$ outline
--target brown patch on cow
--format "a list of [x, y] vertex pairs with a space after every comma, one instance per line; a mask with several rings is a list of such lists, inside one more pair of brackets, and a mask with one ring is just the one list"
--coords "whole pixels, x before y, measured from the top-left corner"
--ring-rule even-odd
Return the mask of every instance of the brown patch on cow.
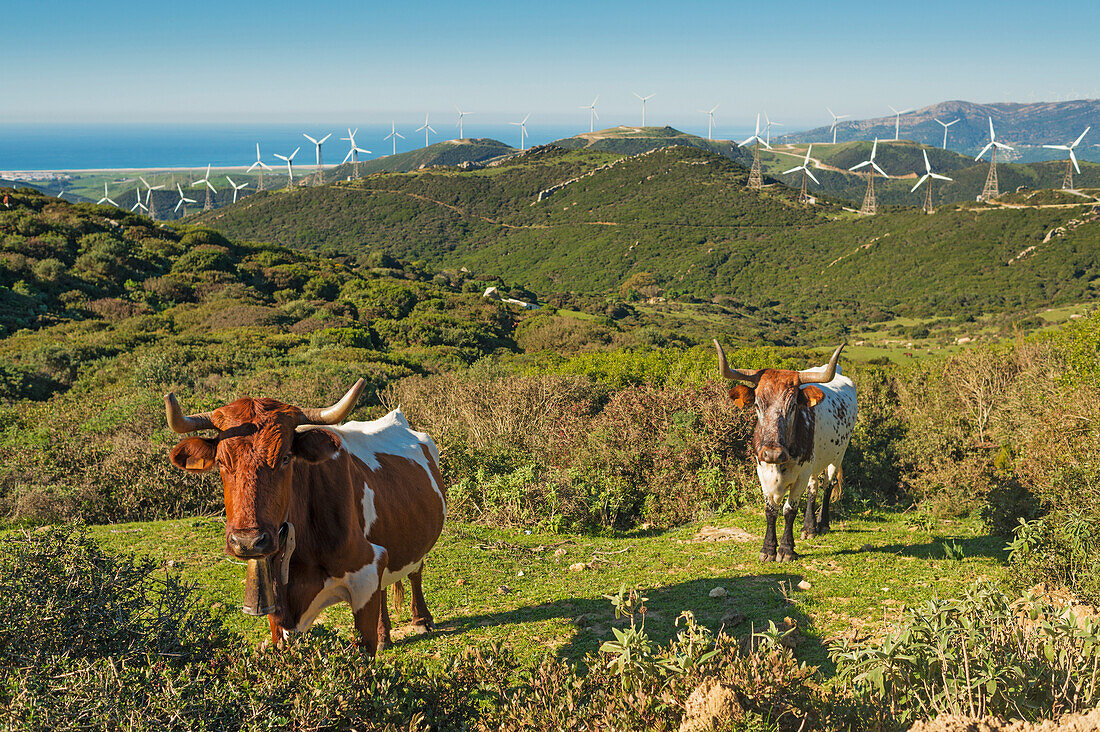
[[791, 459], [800, 462], [806, 462], [813, 453], [815, 420], [811, 396], [804, 393], [812, 388], [824, 398], [824, 393], [813, 385], [800, 390], [798, 371], [768, 369], [763, 372], [755, 390], [756, 403], [764, 413], [766, 421], [770, 419], [769, 414], [775, 407], [779, 407], [789, 420], [781, 434], [775, 424], [763, 424], [758, 420], [752, 443], [753, 454], [758, 455], [766, 440], [770, 442], [774, 441], [786, 448]]

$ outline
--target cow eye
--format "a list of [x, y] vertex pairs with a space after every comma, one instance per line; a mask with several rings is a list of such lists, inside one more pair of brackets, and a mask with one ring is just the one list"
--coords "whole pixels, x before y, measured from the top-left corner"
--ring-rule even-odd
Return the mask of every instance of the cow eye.
[[292, 458], [292, 456], [289, 452], [287, 455], [285, 455], [281, 462], [281, 466], [284, 466], [288, 465]]

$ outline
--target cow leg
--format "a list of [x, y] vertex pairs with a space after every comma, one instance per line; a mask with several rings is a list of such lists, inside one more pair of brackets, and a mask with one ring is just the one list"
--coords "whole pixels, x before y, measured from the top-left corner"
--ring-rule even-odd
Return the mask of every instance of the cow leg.
[[774, 504], [767, 498], [765, 498], [765, 511], [767, 526], [763, 546], [760, 555], [760, 561], [765, 562], [772, 562], [776, 560], [777, 547], [776, 528], [780, 507]]
[[807, 494], [807, 499], [803, 525], [801, 536], [803, 540], [816, 537], [817, 529], [815, 503], [817, 488], [817, 484], [815, 479], [811, 478], [808, 485]]
[[381, 588], [378, 592], [381, 598], [378, 619], [377, 633], [378, 637], [378, 646], [380, 650], [391, 647], [392, 643], [391, 638], [391, 624], [387, 604], [387, 589]]
[[274, 614], [269, 614], [268, 617], [271, 636], [271, 645], [276, 646], [284, 641], [284, 630]]
[[362, 608], [354, 612], [355, 626], [359, 636], [359, 644], [362, 651], [367, 655], [373, 657], [379, 649], [380, 645], [379, 629], [382, 623], [380, 615], [383, 591], [376, 591]]
[[835, 477], [838, 498], [842, 490], [843, 473], [841, 468], [837, 466], [834, 473], [833, 466], [829, 466], [829, 477], [830, 479], [825, 488], [822, 499], [820, 513], [818, 517], [818, 532], [823, 534], [830, 532], [830, 514], [831, 502], [833, 491], [833, 478]]
[[410, 573], [409, 578], [411, 590], [411, 610], [413, 627], [420, 633], [426, 633], [434, 628], [434, 620], [426, 605], [422, 588], [422, 579], [423, 563], [417, 571]]
[[804, 483], [800, 480], [791, 486], [787, 499], [783, 507], [784, 527], [784, 532], [780, 541], [776, 558], [780, 562], [788, 562], [799, 558], [799, 555], [795, 552], [793, 530], [794, 523], [798, 513], [799, 502], [808, 484], [808, 480]]

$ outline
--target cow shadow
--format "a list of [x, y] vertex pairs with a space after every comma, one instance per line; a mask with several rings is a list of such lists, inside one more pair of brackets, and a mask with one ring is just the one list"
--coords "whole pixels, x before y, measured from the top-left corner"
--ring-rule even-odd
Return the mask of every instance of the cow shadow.
[[[697, 622], [716, 634], [721, 632], [740, 640], [767, 629], [772, 622], [782, 629], [795, 627], [789, 638], [798, 659], [819, 667], [828, 674], [834, 673], [825, 642], [809, 615], [799, 606], [797, 586], [803, 576], [794, 573], [778, 572], [773, 574], [721, 575], [650, 588], [637, 588], [646, 599], [645, 630], [652, 642], [666, 646], [685, 625], [677, 620], [685, 610], [693, 613]], [[514, 641], [531, 631], [525, 624], [558, 619], [567, 621], [574, 631], [569, 639], [553, 649], [557, 657], [584, 665], [587, 654], [597, 653], [601, 642], [614, 639], [612, 628], [629, 627], [629, 618], [616, 618], [610, 601], [603, 597], [573, 596], [502, 611], [446, 618], [437, 622], [433, 633], [425, 635], [409, 635], [395, 641], [395, 647], [413, 648], [438, 635], [460, 635], [487, 627], [512, 629], [503, 635]], [[727, 592], [722, 597], [711, 597], [710, 592], [720, 586]], [[614, 594], [618, 587], [607, 587], [607, 594]]]
[[831, 553], [838, 556], [871, 553], [886, 553], [918, 559], [939, 560], [961, 560], [971, 557], [991, 558], [1002, 562], [1006, 561], [1008, 552], [1003, 538], [991, 535], [958, 537], [944, 536], [933, 536], [930, 541], [917, 544], [909, 544], [893, 543], [877, 546], [866, 545], [862, 548], [837, 550]]

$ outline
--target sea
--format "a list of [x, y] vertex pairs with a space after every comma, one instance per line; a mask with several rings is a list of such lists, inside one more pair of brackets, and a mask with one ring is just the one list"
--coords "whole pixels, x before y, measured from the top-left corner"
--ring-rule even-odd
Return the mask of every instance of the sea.
[[[263, 160], [274, 167], [283, 164], [274, 154], [288, 155], [300, 146], [295, 164], [315, 164], [315, 149], [302, 133], [318, 138], [334, 133], [321, 149], [325, 165], [342, 162], [348, 150], [348, 122], [323, 124], [0, 124], [0, 172], [65, 171], [120, 169], [187, 168], [246, 166], [255, 161], [257, 142]], [[358, 146], [373, 152], [359, 157], [363, 160], [393, 153], [393, 141], [385, 139], [391, 132], [391, 124], [350, 124]], [[518, 125], [481, 123], [471, 117], [464, 120], [464, 137], [492, 138], [518, 148], [521, 142]], [[543, 144], [589, 131], [587, 125], [539, 124], [532, 121], [527, 124], [526, 146]], [[415, 131], [423, 122], [397, 123], [397, 131], [405, 137], [397, 139], [396, 152], [404, 152], [425, 146], [424, 131]], [[454, 119], [431, 122], [437, 133], [428, 135], [429, 144], [458, 137]], [[752, 132], [715, 130], [715, 139], [729, 139]], [[706, 136], [706, 125], [676, 127], [683, 131]]]

